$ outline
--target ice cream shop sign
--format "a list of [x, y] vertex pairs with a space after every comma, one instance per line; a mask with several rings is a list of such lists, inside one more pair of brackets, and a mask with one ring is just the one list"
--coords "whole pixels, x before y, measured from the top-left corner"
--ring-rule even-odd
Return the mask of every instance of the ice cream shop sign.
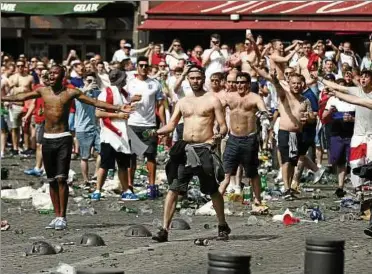
[[19, 3], [1, 3], [1, 12], [8, 13], [19, 13], [37, 15], [59, 15], [77, 13], [81, 14], [82, 13], [94, 13], [107, 4], [108, 3], [84, 3], [86, 4], [64, 3], [62, 2], [56, 3], [51, 2], [47, 3], [29, 3], [21, 2], [23, 3], [17, 2]]

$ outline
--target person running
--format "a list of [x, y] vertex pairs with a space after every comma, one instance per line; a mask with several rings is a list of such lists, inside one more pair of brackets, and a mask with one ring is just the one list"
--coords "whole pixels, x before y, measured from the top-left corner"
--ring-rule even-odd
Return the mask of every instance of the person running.
[[[168, 232], [170, 228], [171, 221], [174, 214], [178, 195], [182, 193], [186, 193], [188, 189], [188, 184], [194, 175], [199, 177], [202, 192], [211, 196], [218, 220], [218, 240], [227, 240], [231, 230], [225, 221], [223, 197], [218, 190], [218, 181], [223, 179], [223, 173], [221, 178], [216, 179], [213, 150], [211, 149], [215, 139], [219, 139], [226, 134], [227, 128], [222, 106], [219, 100], [214, 96], [203, 89], [204, 79], [204, 73], [202, 68], [197, 66], [191, 66], [187, 76], [195, 96], [183, 97], [177, 104], [171, 119], [168, 124], [158, 130], [156, 135], [164, 135], [173, 132], [182, 116], [184, 117], [184, 125], [183, 140], [176, 143], [172, 148], [170, 152], [171, 157], [167, 167], [167, 175], [170, 186], [166, 198], [164, 207], [163, 228], [152, 238], [159, 242], [163, 242], [168, 241]], [[216, 119], [220, 130], [218, 134], [214, 134], [214, 123]]]
[[7, 96], [0, 98], [5, 102], [22, 102], [26, 100], [40, 98], [44, 99], [45, 126], [44, 131], [42, 151], [45, 169], [50, 186], [50, 195], [54, 207], [56, 218], [46, 227], [53, 229], [62, 230], [67, 228], [66, 211], [69, 191], [67, 181], [70, 165], [73, 141], [68, 125], [69, 110], [73, 99], [77, 99], [85, 103], [111, 111], [130, 112], [130, 106], [117, 106], [93, 99], [86, 96], [80, 90], [64, 86], [63, 82], [65, 75], [64, 69], [61, 66], [55, 65], [51, 67], [49, 74], [49, 86], [39, 88], [30, 92]]

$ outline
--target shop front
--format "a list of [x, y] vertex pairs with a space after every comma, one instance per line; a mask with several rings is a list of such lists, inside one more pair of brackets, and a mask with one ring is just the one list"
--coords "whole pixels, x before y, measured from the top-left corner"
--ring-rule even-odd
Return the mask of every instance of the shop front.
[[72, 3], [18, 3], [14, 4], [10, 3], [1, 3], [2, 16], [1, 20], [2, 28], [2, 51], [15, 56], [23, 53], [29, 56], [47, 57], [52, 58], [59, 62], [66, 58], [70, 50], [74, 49], [81, 58], [85, 57], [87, 53], [99, 53], [105, 58], [110, 59], [114, 51], [117, 49], [119, 40], [125, 38], [131, 40], [133, 33], [133, 20], [136, 7], [132, 2], [125, 2], [117, 3], [105, 1], [97, 3], [76, 4]]

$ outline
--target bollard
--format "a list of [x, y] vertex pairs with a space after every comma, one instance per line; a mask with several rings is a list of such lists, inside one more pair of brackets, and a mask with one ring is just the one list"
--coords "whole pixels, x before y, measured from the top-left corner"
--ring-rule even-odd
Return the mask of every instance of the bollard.
[[222, 253], [209, 253], [208, 256], [209, 261], [208, 264], [209, 265], [208, 270], [208, 274], [250, 274], [250, 261], [251, 257], [248, 255], [237, 254], [235, 253], [224, 252]]
[[315, 237], [306, 239], [305, 266], [305, 274], [344, 274], [344, 245], [345, 241], [331, 238]]

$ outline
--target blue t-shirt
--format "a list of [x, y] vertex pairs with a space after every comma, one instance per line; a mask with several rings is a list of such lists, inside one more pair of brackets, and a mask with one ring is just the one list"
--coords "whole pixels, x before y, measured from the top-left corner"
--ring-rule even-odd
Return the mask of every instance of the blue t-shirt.
[[[302, 95], [307, 98], [310, 102], [311, 106], [313, 112], [318, 112], [319, 110], [319, 105], [318, 100], [316, 96], [313, 91], [309, 88], [302, 94]], [[316, 123], [311, 123], [313, 124], [308, 124], [304, 125], [303, 129], [303, 133], [305, 134], [314, 135], [316, 134]]]
[[[75, 115], [75, 131], [78, 132], [88, 132], [92, 131], [97, 130], [97, 127], [95, 111], [96, 110], [95, 106], [90, 105], [83, 103], [76, 99], [75, 100], [75, 106], [76, 110]], [[94, 89], [89, 91], [85, 94], [85, 95], [92, 98], [97, 99], [101, 91], [98, 89]]]

